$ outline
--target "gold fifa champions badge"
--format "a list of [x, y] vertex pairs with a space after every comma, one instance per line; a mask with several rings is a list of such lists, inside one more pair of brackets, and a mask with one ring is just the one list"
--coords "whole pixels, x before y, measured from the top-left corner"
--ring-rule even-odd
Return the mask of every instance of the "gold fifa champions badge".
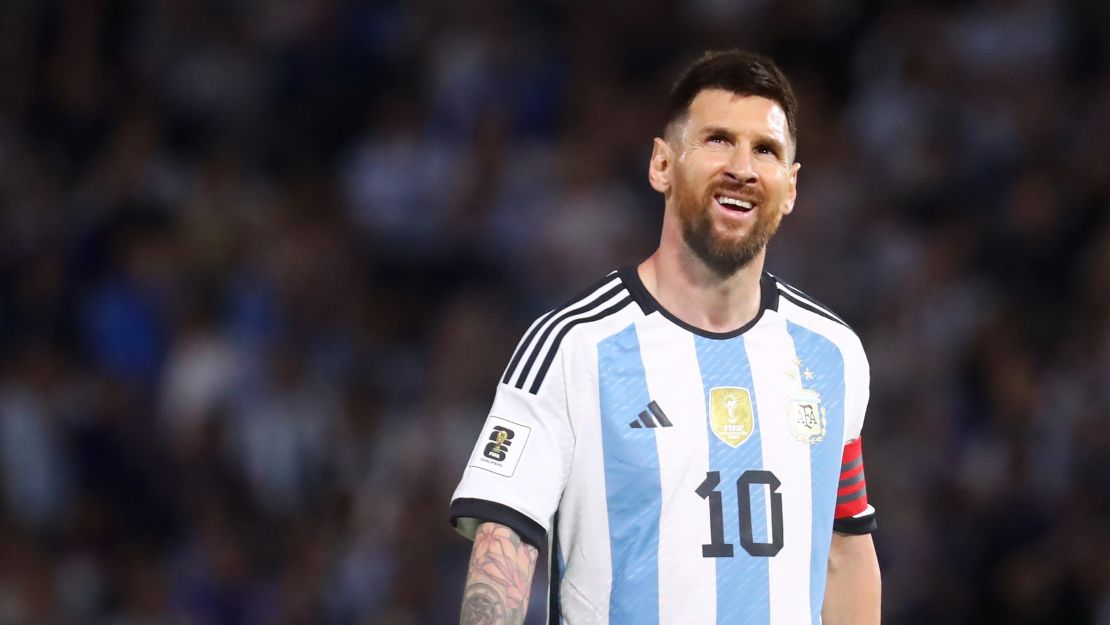
[[827, 429], [827, 415], [825, 407], [821, 403], [820, 394], [815, 390], [802, 388], [789, 394], [786, 404], [787, 421], [792, 435], [798, 440], [813, 445], [820, 442], [824, 439]]
[[723, 442], [734, 448], [746, 441], [751, 435], [755, 426], [753, 408], [750, 393], [748, 389], [737, 387], [717, 387], [710, 390], [710, 417], [711, 427], [716, 436]]

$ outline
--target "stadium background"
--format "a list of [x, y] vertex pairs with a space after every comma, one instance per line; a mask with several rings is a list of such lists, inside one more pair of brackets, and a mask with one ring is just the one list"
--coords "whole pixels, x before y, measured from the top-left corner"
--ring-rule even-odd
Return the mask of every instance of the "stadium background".
[[798, 0], [396, 1], [6, 0], [0, 11], [0, 624], [254, 624], [394, 625], [455, 623], [469, 545], [447, 526], [447, 504], [507, 358], [527, 322], [615, 266], [637, 262], [654, 246], [662, 204], [644, 180], [666, 89], [680, 67], [705, 48], [743, 46], [772, 54], [794, 79], [800, 99], [800, 197], [770, 252], [769, 267], [839, 311], [861, 334], [870, 353], [874, 389], [865, 434], [872, 501], [879, 507], [886, 624], [1110, 624], [1110, 6], [1100, 0], [932, 2]]

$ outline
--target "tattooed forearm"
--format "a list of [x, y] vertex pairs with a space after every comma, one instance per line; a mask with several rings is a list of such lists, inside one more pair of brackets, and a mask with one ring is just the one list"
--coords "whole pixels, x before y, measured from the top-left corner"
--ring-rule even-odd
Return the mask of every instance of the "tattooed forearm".
[[492, 523], [482, 523], [476, 534], [465, 588], [460, 624], [465, 625], [521, 625], [526, 613], [532, 578], [538, 552], [536, 548], [522, 542], [517, 534], [507, 527]]
[[499, 625], [505, 623], [506, 609], [503, 598], [495, 589], [487, 584], [478, 582], [467, 585], [461, 612], [460, 625]]

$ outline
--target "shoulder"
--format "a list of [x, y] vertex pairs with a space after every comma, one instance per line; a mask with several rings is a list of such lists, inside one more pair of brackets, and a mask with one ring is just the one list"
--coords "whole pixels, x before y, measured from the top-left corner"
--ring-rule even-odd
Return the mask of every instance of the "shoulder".
[[[771, 273], [766, 273], [775, 286], [780, 304], [780, 310], [790, 313], [799, 310], [818, 316], [835, 323], [854, 332], [847, 322], [845, 321], [830, 308], [802, 290]], [[785, 309], [781, 304], [786, 303]]]
[[863, 357], [863, 346], [858, 334], [849, 324], [829, 307], [807, 293], [776, 276], [769, 273], [767, 275], [776, 290], [777, 299], [777, 311], [788, 321], [822, 336], [836, 344], [845, 352]]
[[587, 330], [604, 330], [616, 324], [627, 323], [626, 317], [629, 311], [637, 310], [629, 287], [619, 271], [613, 271], [561, 305], [539, 317], [529, 326], [517, 347], [502, 377], [501, 382], [532, 393], [537, 393], [557, 356], [574, 344], [576, 337], [584, 336]]

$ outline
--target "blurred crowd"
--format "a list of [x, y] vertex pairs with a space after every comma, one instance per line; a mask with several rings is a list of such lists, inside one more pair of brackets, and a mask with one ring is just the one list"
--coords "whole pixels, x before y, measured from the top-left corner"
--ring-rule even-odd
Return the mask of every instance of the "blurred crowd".
[[[889, 625], [1110, 624], [1110, 149], [1110, 6], [1101, 1], [568, 0], [312, 0], [6, 0], [0, 4], [0, 625], [434, 625], [455, 623], [470, 545], [447, 524], [447, 505], [512, 348], [529, 321], [617, 266], [635, 264], [654, 249], [663, 203], [645, 183], [651, 138], [659, 133], [666, 91], [679, 69], [705, 49], [738, 46], [771, 54], [785, 69], [800, 96], [799, 201], [771, 246], [768, 268], [834, 308], [861, 333], [872, 365], [872, 399], [864, 435]], [[527, 622], [543, 623], [542, 595]]]

